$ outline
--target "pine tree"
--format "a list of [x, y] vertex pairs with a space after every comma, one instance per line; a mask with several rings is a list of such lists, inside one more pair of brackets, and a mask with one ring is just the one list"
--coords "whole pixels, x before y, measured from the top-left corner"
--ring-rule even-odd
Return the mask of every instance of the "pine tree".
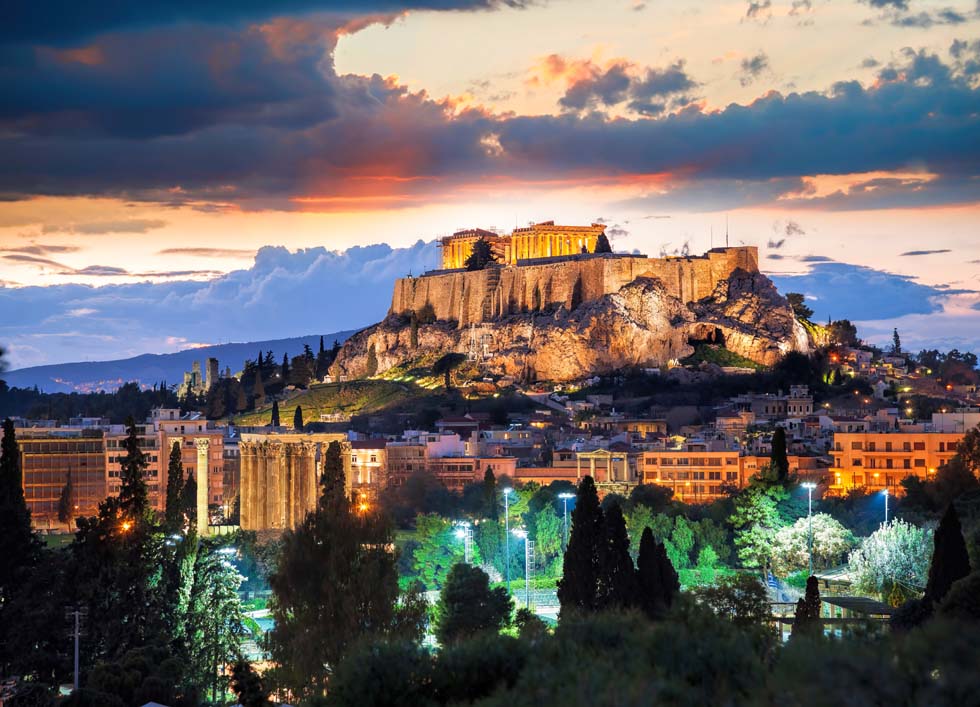
[[127, 421], [127, 436], [123, 446], [127, 455], [121, 459], [119, 505], [123, 512], [131, 518], [135, 519], [144, 517], [148, 509], [148, 493], [145, 477], [145, 473], [148, 466], [146, 456], [141, 449], [135, 423], [131, 416]]
[[591, 476], [585, 476], [580, 483], [574, 508], [572, 513], [570, 537], [563, 561], [563, 577], [558, 583], [558, 595], [562, 615], [578, 612], [594, 612], [598, 607], [598, 583], [600, 554], [603, 541], [603, 516], [594, 482]]
[[69, 467], [66, 477], [66, 482], [61, 491], [58, 504], [58, 518], [60, 522], [68, 524], [72, 518], [73, 510], [73, 488], [71, 471]]
[[625, 521], [619, 504], [614, 504], [604, 513], [604, 538], [599, 559], [599, 578], [597, 603], [600, 609], [625, 609], [635, 605], [638, 601], [638, 589], [636, 573], [629, 551], [629, 539]]
[[934, 549], [926, 587], [925, 596], [933, 602], [938, 603], [945, 597], [953, 583], [969, 574], [971, 570], [969, 558], [959, 518], [954, 504], [950, 502], [934, 534]]
[[184, 472], [182, 460], [181, 445], [179, 441], [174, 441], [171, 448], [168, 465], [165, 506], [165, 523], [169, 529], [178, 529], [182, 523], [182, 494], [184, 483]]
[[284, 352], [280, 371], [281, 379], [283, 385], [287, 385], [289, 380], [289, 375], [290, 371], [289, 364], [288, 354]]
[[601, 253], [613, 253], [608, 239], [604, 231], [598, 237], [593, 252], [598, 254]]
[[789, 464], [787, 454], [787, 446], [785, 429], [781, 427], [776, 427], [772, 436], [771, 468], [776, 480], [780, 484], [785, 484], [789, 475]]
[[279, 410], [278, 401], [273, 401], [273, 405], [271, 415], [270, 425], [273, 427], [280, 427], [280, 414]]
[[900, 355], [902, 351], [901, 341], [899, 333], [896, 328], [893, 328], [893, 334], [892, 353], [895, 355]]
[[637, 575], [639, 606], [650, 619], [662, 618], [673, 602], [674, 597], [680, 591], [678, 576], [666, 552], [665, 546], [655, 540], [651, 529], [647, 526], [642, 533], [637, 561]]
[[297, 405], [294, 411], [293, 428], [297, 431], [302, 431], [304, 427], [303, 416], [303, 412], [301, 406]]
[[817, 631], [820, 627], [820, 613], [821, 603], [817, 577], [811, 576], [807, 578], [805, 596], [799, 599], [797, 603], [792, 628], [792, 637], [800, 633], [809, 633]]
[[468, 271], [473, 271], [485, 269], [489, 264], [496, 261], [490, 244], [486, 239], [481, 237], [473, 245], [472, 251], [465, 261], [464, 266]]

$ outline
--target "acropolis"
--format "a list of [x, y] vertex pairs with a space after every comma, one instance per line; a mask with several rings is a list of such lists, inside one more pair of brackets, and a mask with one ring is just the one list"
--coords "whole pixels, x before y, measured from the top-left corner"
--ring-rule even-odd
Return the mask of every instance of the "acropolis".
[[584, 252], [593, 253], [599, 235], [605, 232], [604, 224], [594, 223], [588, 226], [576, 226], [558, 225], [552, 220], [514, 229], [510, 235], [500, 235], [493, 231], [477, 228], [463, 229], [441, 239], [442, 257], [442, 269], [447, 270], [463, 268], [476, 242], [482, 238], [488, 242], [498, 263], [512, 266], [523, 260], [580, 254]]

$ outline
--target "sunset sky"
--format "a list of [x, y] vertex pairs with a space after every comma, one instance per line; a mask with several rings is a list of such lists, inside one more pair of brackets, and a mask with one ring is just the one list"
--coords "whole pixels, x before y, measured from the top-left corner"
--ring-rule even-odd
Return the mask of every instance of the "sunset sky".
[[783, 290], [805, 291], [819, 317], [859, 320], [861, 334], [882, 342], [898, 326], [908, 347], [980, 349], [980, 5], [979, 0], [686, 0], [512, 0], [237, 1], [193, 3], [105, 1], [95, 13], [85, 3], [45, 0], [16, 3], [0, 27], [0, 339], [13, 367], [178, 350], [187, 346], [331, 332], [370, 324], [385, 314], [393, 278], [435, 266], [439, 253], [430, 241], [463, 226], [510, 228], [533, 221], [608, 222], [614, 249], [647, 253], [700, 252], [728, 240], [759, 246], [763, 267]]

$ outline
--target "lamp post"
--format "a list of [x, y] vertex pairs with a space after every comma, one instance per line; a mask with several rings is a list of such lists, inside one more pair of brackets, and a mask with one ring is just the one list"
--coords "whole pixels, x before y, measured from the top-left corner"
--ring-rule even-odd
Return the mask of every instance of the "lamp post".
[[505, 507], [505, 568], [506, 586], [509, 597], [511, 593], [510, 580], [510, 571], [509, 538], [510, 534], [509, 529], [509, 496], [513, 489], [509, 487], [505, 487], [502, 491], [504, 497]]
[[805, 482], [800, 485], [807, 490], [808, 498], [808, 542], [809, 564], [809, 576], [813, 576], [813, 543], [812, 520], [812, 493], [815, 487], [814, 482]]
[[888, 522], [888, 501], [889, 493], [886, 487], [882, 492], [884, 496], [885, 502], [884, 519], [884, 523], [887, 524]]
[[513, 534], [517, 537], [524, 540], [525, 544], [525, 598], [526, 608], [530, 609], [530, 590], [529, 585], [532, 548], [531, 542], [528, 538], [526, 530], [521, 529], [514, 529]]
[[560, 493], [558, 497], [563, 501], [563, 549], [567, 549], [568, 539], [568, 501], [573, 498], [575, 498], [575, 494], [564, 492], [565, 493]]
[[471, 544], [472, 532], [470, 524], [463, 520], [462, 522], [458, 523], [454, 534], [456, 538], [462, 540], [464, 545], [464, 563], [470, 563], [471, 551]]

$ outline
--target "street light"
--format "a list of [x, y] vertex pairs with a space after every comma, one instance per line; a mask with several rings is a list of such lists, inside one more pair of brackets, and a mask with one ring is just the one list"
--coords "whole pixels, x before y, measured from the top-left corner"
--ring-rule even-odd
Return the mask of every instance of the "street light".
[[809, 563], [809, 576], [813, 576], [813, 544], [812, 521], [812, 493], [816, 485], [812, 482], [805, 482], [800, 485], [807, 490], [808, 498], [808, 541]]
[[525, 543], [525, 596], [526, 608], [530, 609], [530, 569], [533, 550], [533, 544], [528, 538], [526, 530], [520, 529], [514, 529], [513, 534], [517, 537], [523, 539]]
[[505, 568], [506, 584], [508, 595], [511, 593], [510, 578], [509, 531], [509, 496], [513, 489], [509, 487], [505, 487], [502, 491], [504, 497], [505, 507]]
[[454, 534], [456, 538], [462, 540], [464, 545], [464, 563], [470, 563], [470, 553], [472, 534], [470, 523], [463, 520], [462, 522], [458, 523]]
[[576, 497], [573, 493], [566, 492], [558, 494], [558, 498], [563, 501], [563, 520], [564, 524], [563, 537], [563, 549], [567, 549], [568, 539], [568, 501]]
[[885, 519], [884, 521], [886, 525], [888, 522], [888, 501], [889, 493], [886, 487], [882, 492], [884, 496], [885, 502], [885, 510], [884, 515]]

